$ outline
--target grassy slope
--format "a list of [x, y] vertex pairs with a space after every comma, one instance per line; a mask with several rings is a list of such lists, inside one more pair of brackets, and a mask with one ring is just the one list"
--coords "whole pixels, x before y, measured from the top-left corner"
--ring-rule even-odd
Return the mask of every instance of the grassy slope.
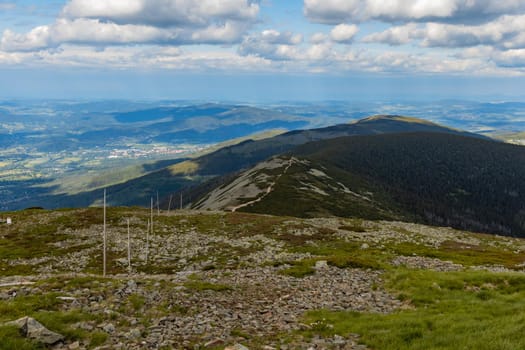
[[525, 329], [524, 323], [525, 319], [525, 276], [521, 274], [498, 274], [483, 272], [440, 272], [405, 270], [392, 271], [388, 278], [387, 285], [391, 291], [396, 292], [404, 299], [410, 302], [414, 309], [402, 311], [389, 315], [363, 314], [352, 312], [332, 312], [324, 310], [309, 312], [306, 318], [307, 322], [315, 324], [314, 331], [307, 333], [320, 333], [326, 335], [356, 333], [363, 335], [362, 341], [374, 349], [394, 350], [411, 349], [490, 349], [521, 349], [525, 347], [525, 340], [521, 335]]

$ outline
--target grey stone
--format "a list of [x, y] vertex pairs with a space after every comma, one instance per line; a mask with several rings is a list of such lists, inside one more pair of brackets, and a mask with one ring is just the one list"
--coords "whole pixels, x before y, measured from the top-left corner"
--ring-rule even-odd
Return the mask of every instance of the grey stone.
[[107, 324], [105, 324], [102, 328], [105, 332], [110, 334], [115, 332], [115, 326], [113, 324], [109, 323]]
[[29, 317], [24, 317], [17, 320], [10, 322], [6, 323], [6, 325], [13, 325], [19, 327], [19, 328], [24, 336], [46, 345], [51, 345], [55, 344], [64, 339], [64, 336], [49, 330], [45, 327], [39, 322], [33, 318]]
[[224, 344], [224, 341], [222, 339], [218, 338], [216, 338], [204, 344], [205, 349], [206, 348], [218, 346]]
[[127, 289], [131, 292], [133, 292], [137, 290], [137, 283], [133, 280], [129, 280], [127, 283]]
[[141, 337], [142, 335], [141, 331], [139, 329], [135, 328], [136, 329], [132, 329], [128, 332], [127, 337], [130, 339], [136, 339]]
[[223, 350], [248, 350], [250, 349], [241, 344], [238, 343], [232, 346], [228, 346]]
[[80, 344], [77, 340], [76, 342], [70, 344], [68, 347], [69, 350], [76, 350], [80, 348]]
[[315, 269], [327, 269], [328, 267], [327, 261], [325, 260], [318, 260], [320, 261], [316, 261], [315, 265]]

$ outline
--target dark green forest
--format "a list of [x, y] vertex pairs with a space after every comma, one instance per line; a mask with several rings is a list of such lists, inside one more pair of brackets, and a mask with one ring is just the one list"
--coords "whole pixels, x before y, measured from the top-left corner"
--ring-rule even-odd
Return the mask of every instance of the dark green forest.
[[510, 235], [525, 236], [525, 147], [518, 146], [469, 137], [442, 133], [406, 133], [368, 136], [343, 137], [311, 143], [301, 146], [294, 150], [293, 155], [306, 158], [325, 167], [334, 167], [342, 171], [339, 176], [357, 177], [374, 189], [374, 193], [388, 197], [394, 204], [405, 212], [416, 216], [416, 220], [431, 224]]

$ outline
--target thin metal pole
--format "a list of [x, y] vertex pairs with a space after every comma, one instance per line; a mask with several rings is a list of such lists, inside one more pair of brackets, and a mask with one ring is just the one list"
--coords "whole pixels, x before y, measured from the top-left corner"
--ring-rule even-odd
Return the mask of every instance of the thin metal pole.
[[157, 190], [157, 213], [159, 217], [160, 215], [160, 209], [159, 194]]
[[150, 220], [148, 220], [146, 235], [146, 264], [148, 263], [149, 249], [149, 236], [150, 224]]
[[131, 249], [130, 232], [130, 221], [128, 217], [127, 221], [128, 237], [127, 251], [128, 249], [128, 271], [130, 274], [132, 270], [131, 263]]
[[168, 208], [168, 213], [170, 212], [172, 200], [173, 199], [173, 195], [171, 194], [170, 196]]
[[150, 221], [151, 236], [152, 235], [153, 237], [153, 231], [154, 233], [153, 228], [153, 197], [151, 197], [150, 218], [151, 223]]
[[103, 234], [103, 275], [105, 278], [106, 274], [106, 255], [107, 241], [106, 222], [106, 189], [104, 189], [103, 212], [104, 217]]
[[182, 191], [180, 194], [180, 209], [181, 211], [183, 207], [182, 202], [183, 204], [182, 199]]

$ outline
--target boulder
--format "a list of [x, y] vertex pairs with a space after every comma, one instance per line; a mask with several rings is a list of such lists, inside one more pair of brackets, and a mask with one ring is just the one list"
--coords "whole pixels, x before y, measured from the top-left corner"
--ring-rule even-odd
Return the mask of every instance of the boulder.
[[329, 268], [328, 264], [326, 260], [319, 260], [315, 262], [315, 268], [316, 270], [321, 269], [325, 269]]

